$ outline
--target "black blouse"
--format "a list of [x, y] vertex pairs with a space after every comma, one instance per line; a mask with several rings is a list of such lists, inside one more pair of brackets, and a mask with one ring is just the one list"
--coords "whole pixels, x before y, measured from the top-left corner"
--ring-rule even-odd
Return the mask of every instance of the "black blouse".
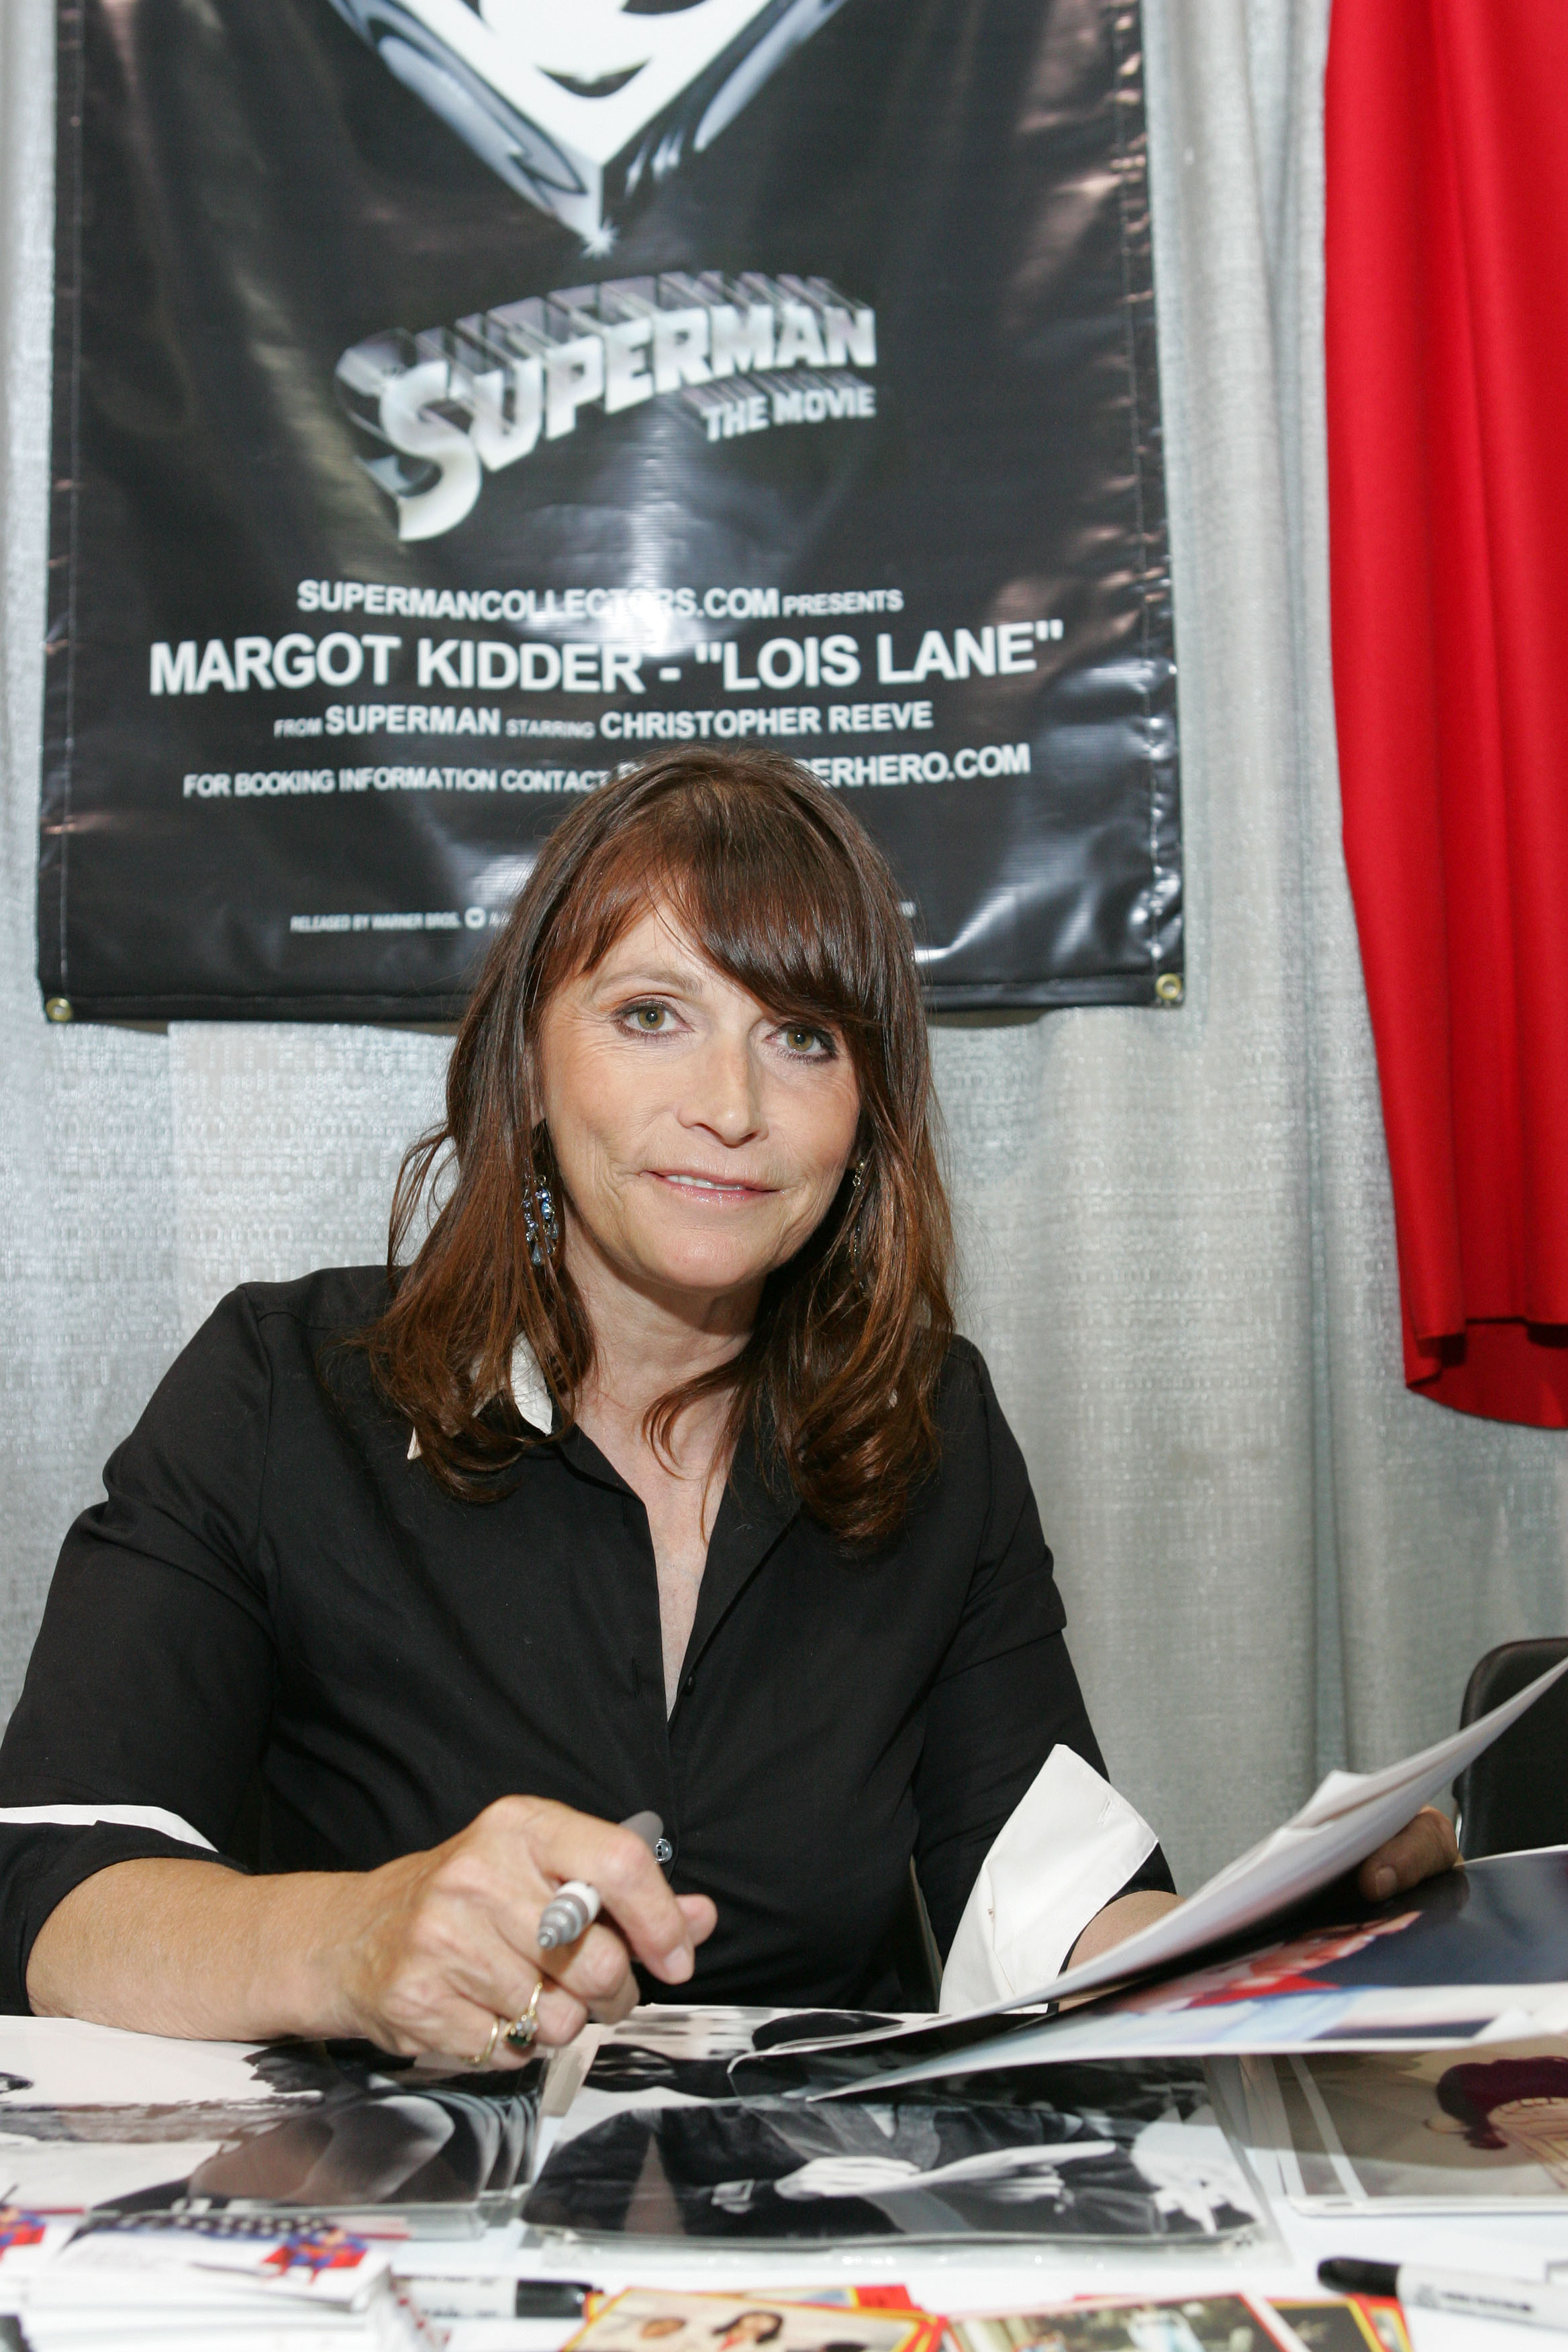
[[[852, 2007], [891, 2000], [885, 1949], [903, 1903], [910, 1853], [944, 1949], [992, 1839], [1058, 1740], [1104, 1770], [1061, 1633], [1065, 1618], [1023, 1461], [975, 1349], [955, 1342], [942, 1379], [942, 1455], [898, 1539], [869, 1559], [847, 1555], [820, 1526], [771, 1493], [742, 1448], [717, 1516], [677, 1702], [667, 1719], [655, 1560], [644, 1506], [581, 1431], [530, 1450], [500, 1500], [457, 1503], [408, 1454], [408, 1429], [375, 1393], [363, 1358], [331, 1344], [379, 1314], [387, 1296], [382, 1271], [359, 1267], [236, 1290], [190, 1342], [105, 1470], [106, 1501], [80, 1517], [64, 1546], [23, 1694], [0, 1749], [0, 2009], [24, 2011], [30, 1947], [54, 1905], [97, 1869], [131, 1857], [233, 1853], [259, 1767], [267, 1869], [366, 1869], [448, 1838], [503, 1793], [543, 1795], [611, 1820], [649, 1808], [665, 1822], [674, 1888], [710, 1895], [720, 1917], [679, 1999]], [[1129, 1885], [1171, 1885], [1158, 1852]]]

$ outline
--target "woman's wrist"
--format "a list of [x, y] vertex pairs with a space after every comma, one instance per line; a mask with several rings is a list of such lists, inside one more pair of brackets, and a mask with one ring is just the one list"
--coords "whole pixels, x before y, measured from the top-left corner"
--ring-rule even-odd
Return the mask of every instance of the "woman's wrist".
[[27, 1964], [26, 1989], [33, 2011], [180, 2036], [235, 2040], [347, 2033], [364, 2030], [347, 1995], [342, 1958], [359, 1932], [367, 1881], [357, 1874], [310, 1874], [251, 1878], [212, 1863], [170, 1859], [117, 1863], [84, 1880], [60, 1901], [38, 1932]]
[[233, 1988], [237, 2004], [248, 2021], [244, 2030], [277, 2037], [325, 2038], [363, 2036], [371, 2027], [351, 1995], [351, 1962], [374, 1902], [371, 1887], [375, 1873], [300, 1873], [243, 1880], [242, 1904], [252, 1911], [246, 1983]]

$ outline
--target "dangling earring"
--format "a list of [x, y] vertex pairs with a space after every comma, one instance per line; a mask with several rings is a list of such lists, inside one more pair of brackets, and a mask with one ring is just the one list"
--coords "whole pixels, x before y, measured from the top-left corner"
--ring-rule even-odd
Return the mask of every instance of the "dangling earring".
[[867, 1244], [866, 1222], [858, 1213], [869, 1154], [866, 1153], [850, 1164], [849, 1199], [843, 1213], [841, 1231], [847, 1241], [853, 1276], [857, 1283], [864, 1284]]
[[539, 1268], [546, 1263], [546, 1253], [553, 1254], [559, 1244], [560, 1232], [552, 1194], [547, 1184], [538, 1183], [534, 1188], [539, 1212], [537, 1220], [526, 1198], [523, 1204], [523, 1215], [531, 1265]]

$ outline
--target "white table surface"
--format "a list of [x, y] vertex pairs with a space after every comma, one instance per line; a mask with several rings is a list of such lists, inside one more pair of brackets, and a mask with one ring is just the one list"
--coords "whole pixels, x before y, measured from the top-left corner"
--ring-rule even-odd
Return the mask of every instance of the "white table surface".
[[[1568, 2221], [1541, 2214], [1489, 2214], [1482, 2220], [1304, 2215], [1281, 2203], [1274, 2211], [1283, 2245], [1227, 2255], [1190, 2244], [1148, 2252], [1051, 2245], [921, 2246], [913, 2242], [780, 2252], [673, 2244], [537, 2241], [516, 2227], [467, 2241], [424, 2241], [398, 2252], [396, 2269], [426, 2277], [568, 2277], [608, 2292], [633, 2285], [729, 2292], [826, 2284], [900, 2283], [917, 2305], [936, 2312], [1031, 2309], [1088, 2294], [1188, 2296], [1242, 2292], [1252, 2295], [1320, 2294], [1315, 2265], [1332, 2254], [1425, 2262], [1452, 2269], [1542, 2279], [1548, 2263], [1568, 2263]], [[1553, 2331], [1468, 2319], [1416, 2309], [1407, 2314], [1415, 2352], [1545, 2352], [1568, 2339]], [[552, 2352], [574, 2331], [575, 2323], [473, 2319], [451, 2322], [451, 2352]]]

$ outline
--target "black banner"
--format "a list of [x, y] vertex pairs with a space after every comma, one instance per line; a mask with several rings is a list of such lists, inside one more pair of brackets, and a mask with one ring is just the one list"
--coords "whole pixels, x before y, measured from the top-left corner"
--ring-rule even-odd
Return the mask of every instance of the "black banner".
[[1182, 947], [1174, 676], [1159, 430], [1138, 9], [1119, 0], [61, 0], [52, 593], [40, 891], [40, 980], [55, 1017], [450, 1017], [549, 826], [618, 766], [681, 742], [773, 744], [847, 794], [902, 877], [935, 1005], [1180, 1002]]

